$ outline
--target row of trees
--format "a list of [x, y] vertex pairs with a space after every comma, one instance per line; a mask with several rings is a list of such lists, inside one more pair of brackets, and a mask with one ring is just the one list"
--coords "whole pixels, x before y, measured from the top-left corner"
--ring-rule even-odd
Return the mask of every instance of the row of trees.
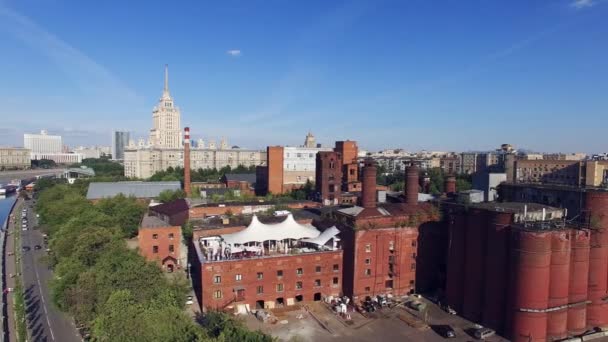
[[96, 176], [101, 177], [120, 177], [124, 175], [124, 167], [119, 163], [113, 161], [108, 158], [110, 157], [104, 157], [100, 158], [87, 158], [83, 159], [82, 163], [78, 163], [70, 165], [70, 167], [78, 167], [85, 166], [90, 168], [95, 171]]
[[49, 263], [55, 270], [55, 276], [51, 282], [52, 300], [58, 307], [74, 316], [75, 320], [89, 331], [95, 341], [229, 341], [231, 336], [243, 337], [242, 341], [271, 341], [269, 337], [261, 333], [247, 331], [241, 323], [222, 313], [211, 313], [202, 321], [211, 323], [223, 322], [219, 329], [208, 329], [196, 323], [184, 313], [184, 302], [188, 287], [186, 283], [167, 279], [156, 264], [148, 262], [136, 252], [127, 248], [125, 238], [136, 236], [138, 225], [146, 208], [135, 199], [122, 196], [102, 200], [94, 204], [86, 200], [80, 187], [63, 184], [54, 184], [43, 190], [39, 195], [37, 207], [44, 228], [49, 234], [49, 243], [52, 253], [49, 258]]

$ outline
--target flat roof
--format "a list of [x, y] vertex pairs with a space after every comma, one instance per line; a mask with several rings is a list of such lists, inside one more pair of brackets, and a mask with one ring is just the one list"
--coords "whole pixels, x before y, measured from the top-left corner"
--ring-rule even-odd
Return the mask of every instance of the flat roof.
[[170, 227], [171, 225], [157, 217], [146, 214], [143, 218], [140, 227], [143, 228], [151, 228], [166, 227]]
[[128, 197], [131, 196], [138, 198], [156, 198], [163, 191], [168, 190], [175, 191], [181, 189], [181, 183], [177, 181], [146, 182], [140, 181], [126, 181], [122, 182], [94, 182], [89, 185], [86, 198], [90, 200], [113, 197], [119, 194], [122, 194]]

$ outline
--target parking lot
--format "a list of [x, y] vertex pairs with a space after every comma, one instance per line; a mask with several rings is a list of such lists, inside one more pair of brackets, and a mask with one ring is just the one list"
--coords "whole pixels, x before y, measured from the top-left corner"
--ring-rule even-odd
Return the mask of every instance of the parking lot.
[[[471, 335], [474, 324], [456, 315], [448, 314], [432, 303], [422, 299], [427, 305], [427, 323], [424, 322], [424, 317], [421, 313], [401, 305], [393, 308], [383, 308], [373, 313], [364, 316], [357, 312], [349, 312], [351, 320], [346, 321], [333, 312], [325, 303], [319, 302], [312, 303], [307, 306], [307, 310], [302, 308], [295, 308], [275, 313], [278, 323], [261, 323], [252, 314], [245, 317], [248, 327], [255, 329], [259, 329], [276, 337], [281, 341], [370, 341], [374, 340], [387, 341], [472, 341], [476, 339]], [[438, 329], [439, 325], [450, 325], [455, 331], [457, 337], [448, 339], [441, 336]], [[485, 341], [509, 341], [498, 336], [493, 336]]]

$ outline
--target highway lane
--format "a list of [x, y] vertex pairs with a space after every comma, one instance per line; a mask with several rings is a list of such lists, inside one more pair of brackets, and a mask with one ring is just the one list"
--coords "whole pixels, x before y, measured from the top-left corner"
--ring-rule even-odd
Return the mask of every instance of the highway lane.
[[24, 170], [4, 171], [0, 171], [0, 184], [4, 184], [9, 182], [14, 179], [24, 179], [41, 175], [45, 175], [58, 174], [63, 173], [64, 169], [62, 168], [58, 168], [54, 169], [46, 169]]
[[[28, 230], [22, 232], [22, 245], [30, 250], [22, 251], [22, 272], [26, 297], [26, 304], [28, 323], [32, 340], [37, 341], [59, 341], [71, 342], [81, 341], [72, 319], [55, 307], [51, 300], [49, 282], [52, 278], [52, 272], [46, 264], [39, 259], [46, 255], [42, 233], [35, 228], [37, 221], [33, 209], [28, 208]], [[21, 215], [19, 211], [19, 224], [21, 228]], [[36, 245], [42, 246], [39, 250], [34, 249]], [[32, 204], [31, 200], [26, 202], [28, 206]]]

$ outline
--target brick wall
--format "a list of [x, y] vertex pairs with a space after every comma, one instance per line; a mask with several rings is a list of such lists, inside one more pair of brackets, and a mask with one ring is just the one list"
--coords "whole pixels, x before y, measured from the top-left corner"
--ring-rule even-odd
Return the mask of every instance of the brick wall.
[[[138, 233], [139, 253], [146, 258], [146, 260], [157, 262], [163, 269], [168, 270], [173, 265], [174, 269], [178, 267], [183, 267], [183, 265], [178, 265], [178, 261], [180, 257], [181, 233], [181, 227], [177, 226], [168, 226], [166, 227], [160, 227], [140, 228]], [[173, 246], [173, 252], [170, 251], [170, 246]], [[170, 234], [173, 234], [171, 239]]]

